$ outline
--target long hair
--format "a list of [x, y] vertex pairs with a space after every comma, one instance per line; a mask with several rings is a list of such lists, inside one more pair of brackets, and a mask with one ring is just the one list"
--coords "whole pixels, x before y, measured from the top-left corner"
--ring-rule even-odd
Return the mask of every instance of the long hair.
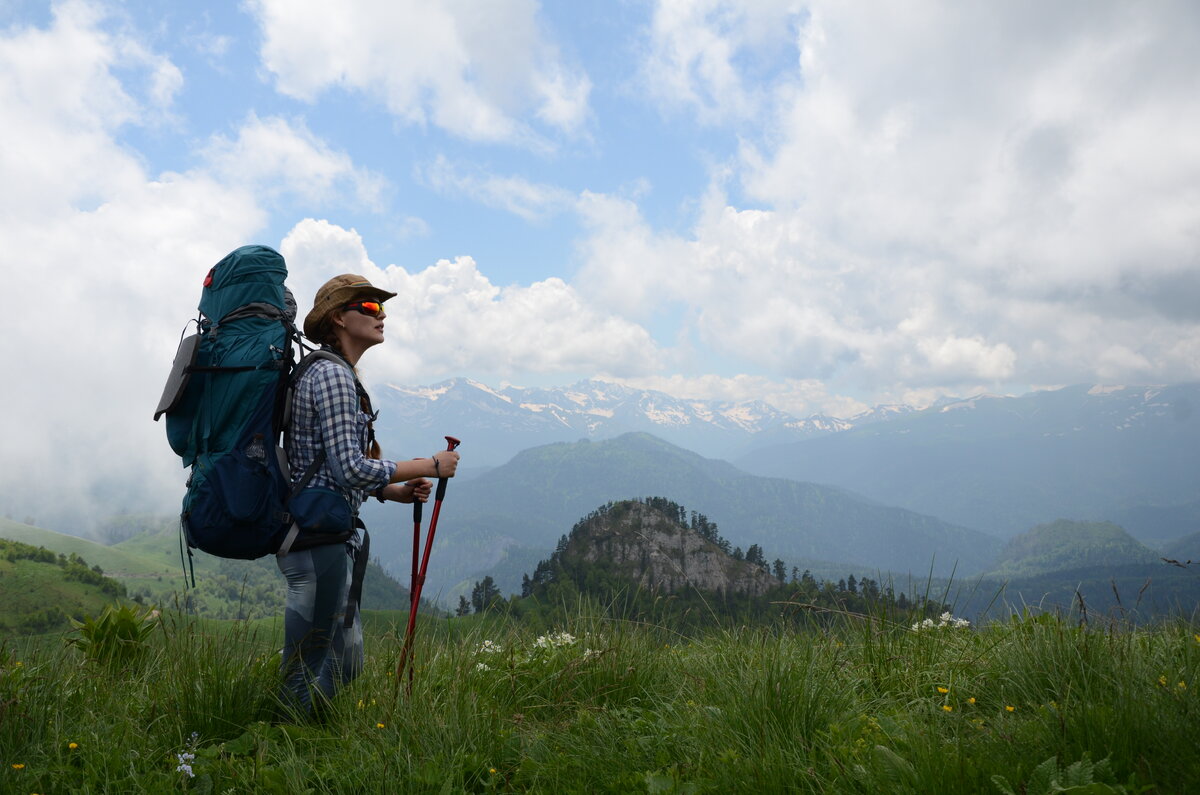
[[[368, 440], [367, 447], [363, 454], [369, 459], [382, 460], [382, 451], [374, 431], [374, 421], [376, 414], [371, 403], [370, 398], [359, 378], [359, 373], [355, 365], [349, 365], [354, 375], [360, 409], [369, 416], [368, 425]], [[328, 316], [322, 320], [319, 330], [319, 338], [313, 341], [321, 343], [334, 352], [349, 364], [349, 361], [341, 349], [337, 336], [333, 333], [331, 316]]]

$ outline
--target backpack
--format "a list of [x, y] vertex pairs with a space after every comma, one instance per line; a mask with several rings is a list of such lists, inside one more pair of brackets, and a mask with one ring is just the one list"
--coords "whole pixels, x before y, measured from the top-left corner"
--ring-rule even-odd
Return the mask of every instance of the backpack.
[[182, 505], [181, 528], [189, 546], [219, 557], [251, 560], [278, 552], [286, 537], [289, 546], [297, 531], [287, 505], [307, 484], [323, 460], [321, 455], [293, 486], [282, 438], [288, 424], [292, 387], [303, 366], [316, 357], [329, 358], [350, 365], [332, 353], [312, 350], [298, 365], [295, 361], [295, 348], [307, 349], [295, 325], [296, 305], [284, 282], [288, 273], [283, 256], [267, 246], [241, 246], [214, 265], [204, 280], [196, 332], [181, 339], [168, 381], [154, 415], [156, 422], [165, 414], [168, 443], [191, 471]]

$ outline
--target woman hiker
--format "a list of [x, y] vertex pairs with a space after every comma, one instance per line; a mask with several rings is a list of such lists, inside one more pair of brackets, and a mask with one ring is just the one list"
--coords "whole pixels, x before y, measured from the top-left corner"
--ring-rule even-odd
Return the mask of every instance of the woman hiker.
[[432, 457], [397, 462], [383, 459], [373, 433], [370, 400], [356, 378], [355, 368], [366, 350], [384, 341], [384, 301], [396, 295], [355, 274], [342, 274], [320, 287], [303, 325], [304, 335], [344, 361], [312, 355], [296, 384], [286, 444], [294, 485], [309, 476], [308, 482], [290, 503], [301, 531], [287, 551], [276, 559], [287, 581], [283, 659], [284, 695], [290, 706], [310, 714], [362, 670], [363, 638], [357, 603], [369, 548], [357, 514], [364, 497], [407, 503], [427, 500], [432, 489], [429, 478], [454, 476], [460, 454], [442, 450]]

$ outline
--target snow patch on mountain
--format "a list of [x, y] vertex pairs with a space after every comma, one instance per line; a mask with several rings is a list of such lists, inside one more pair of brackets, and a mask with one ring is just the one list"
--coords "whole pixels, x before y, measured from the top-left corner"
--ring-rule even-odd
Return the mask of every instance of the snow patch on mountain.
[[507, 395], [493, 389], [485, 384], [469, 379], [463, 379], [466, 384], [480, 391], [493, 396], [508, 403], [513, 403], [512, 398]]
[[455, 381], [448, 381], [432, 386], [420, 386], [414, 387], [387, 383], [387, 388], [399, 394], [433, 402], [437, 400], [455, 387]]

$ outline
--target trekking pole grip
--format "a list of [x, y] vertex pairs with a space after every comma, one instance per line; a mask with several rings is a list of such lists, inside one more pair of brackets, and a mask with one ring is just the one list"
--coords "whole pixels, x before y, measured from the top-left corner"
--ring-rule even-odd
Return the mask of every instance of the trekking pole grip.
[[[439, 501], [444, 498], [448, 482], [448, 478], [439, 478], [435, 496], [435, 501]], [[445, 436], [448, 445], [447, 448], [448, 451], [454, 451], [461, 443], [460, 439], [450, 436]]]

